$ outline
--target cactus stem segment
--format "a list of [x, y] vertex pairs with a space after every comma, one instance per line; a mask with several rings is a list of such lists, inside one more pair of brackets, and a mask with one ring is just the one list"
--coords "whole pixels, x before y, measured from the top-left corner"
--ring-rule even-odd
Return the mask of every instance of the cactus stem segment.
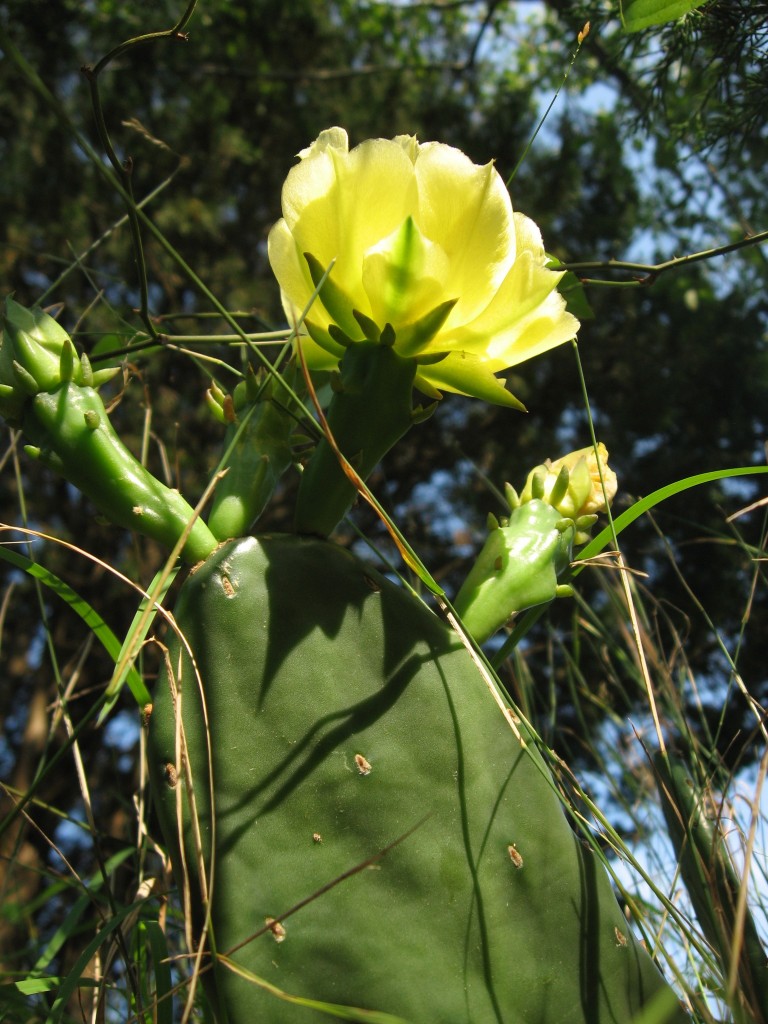
[[101, 512], [115, 524], [140, 531], [172, 549], [192, 521], [182, 556], [193, 563], [208, 557], [218, 543], [203, 521], [194, 517], [194, 511], [178, 492], [163, 485], [128, 451], [112, 427], [100, 397], [94, 389], [69, 381], [49, 392], [40, 392], [29, 402], [24, 415], [23, 430], [33, 443], [33, 449], [41, 461], [55, 469], [93, 501]]
[[515, 612], [549, 602], [568, 592], [556, 581], [571, 561], [574, 532], [574, 521], [563, 519], [558, 510], [544, 501], [534, 499], [524, 503], [512, 511], [507, 524], [491, 530], [477, 559], [454, 601], [454, 606], [465, 627], [478, 643], [483, 643], [499, 629]]
[[[291, 436], [295, 421], [291, 408], [286, 408], [280, 394], [280, 400], [275, 399], [275, 382], [257, 378], [251, 370], [235, 390], [234, 396], [226, 395], [214, 386], [208, 393], [208, 403], [219, 421], [228, 424], [224, 442], [227, 475], [218, 483], [208, 521], [209, 528], [220, 541], [247, 534], [269, 500], [282, 475], [292, 463]], [[301, 383], [294, 365], [285, 372], [293, 390]]]
[[[347, 459], [357, 456], [355, 468], [364, 481], [383, 456], [407, 431], [413, 423], [412, 393], [416, 371], [415, 360], [401, 357], [395, 349], [386, 344], [387, 326], [381, 333], [381, 343], [360, 342], [346, 350], [340, 365], [339, 388], [335, 389], [327, 414], [327, 423], [336, 445]], [[297, 532], [325, 536], [329, 535], [353, 504], [357, 489], [347, 477], [328, 439], [322, 438], [305, 468], [298, 492], [295, 523]]]

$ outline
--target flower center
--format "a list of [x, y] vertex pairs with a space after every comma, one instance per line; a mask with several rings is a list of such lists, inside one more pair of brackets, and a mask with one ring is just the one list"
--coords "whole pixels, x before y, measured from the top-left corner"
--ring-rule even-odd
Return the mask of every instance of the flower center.
[[398, 325], [413, 322], [440, 303], [445, 297], [442, 283], [447, 277], [449, 266], [448, 258], [442, 247], [423, 236], [413, 219], [410, 215], [397, 230], [367, 250], [363, 260], [362, 282], [371, 306], [372, 318], [380, 325], [390, 323], [397, 329]]

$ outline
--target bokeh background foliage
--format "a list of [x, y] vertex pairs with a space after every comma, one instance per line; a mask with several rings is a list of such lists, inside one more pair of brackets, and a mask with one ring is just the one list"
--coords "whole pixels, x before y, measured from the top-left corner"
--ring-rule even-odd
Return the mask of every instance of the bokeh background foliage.
[[[280, 214], [280, 186], [296, 154], [324, 128], [341, 123], [354, 141], [406, 132], [457, 145], [479, 163], [493, 158], [505, 179], [513, 171], [572, 59], [578, 32], [590, 18], [592, 27], [557, 102], [511, 184], [514, 205], [539, 222], [549, 251], [568, 264], [602, 263], [578, 272], [612, 286], [586, 286], [595, 317], [583, 326], [579, 350], [599, 435], [622, 482], [617, 507], [690, 473], [765, 462], [767, 392], [765, 250], [757, 246], [659, 274], [608, 267], [616, 259], [650, 264], [736, 240], [768, 225], [762, 169], [766, 160], [766, 4], [712, 0], [681, 22], [629, 36], [621, 34], [616, 3], [589, 5], [576, 0], [378, 3], [202, 0], [180, 39], [154, 39], [127, 49], [98, 76], [105, 123], [120, 160], [130, 159], [135, 197], [174, 247], [249, 332], [285, 326], [266, 258], [266, 232]], [[84, 73], [122, 41], [173, 26], [184, 11], [171, 0], [127, 4], [98, 0], [12, 0], [0, 4], [0, 265], [4, 290], [21, 302], [61, 303], [60, 319], [87, 352], [120, 349], [142, 332], [139, 285], [123, 201], [77, 144], [74, 128], [102, 155]], [[736, 771], [754, 775], [763, 748], [754, 723], [768, 691], [766, 596], [760, 561], [765, 525], [761, 507], [729, 523], [726, 517], [760, 499], [759, 477], [694, 489], [666, 503], [622, 536], [625, 559], [645, 576], [636, 582], [670, 738], [726, 793]], [[589, 442], [576, 362], [565, 349], [514, 370], [509, 386], [529, 407], [526, 416], [450, 396], [370, 481], [432, 572], [449, 590], [462, 579], [488, 511], [501, 511], [487, 483], [520, 482], [531, 465]], [[652, 788], [643, 760], [615, 756], [627, 739], [627, 715], [642, 730], [648, 708], [627, 637], [627, 617], [610, 572], [593, 568], [579, 577], [579, 603], [559, 603], [528, 637], [522, 655], [501, 668], [511, 690], [555, 749], [576, 769], [613, 780], [616, 820], [630, 837], [642, 831], [630, 808]], [[106, 730], [85, 729], [81, 738], [97, 829], [81, 827], [84, 800], [74, 772], [45, 773], [29, 825], [18, 821], [1, 838], [6, 911], [0, 918], [0, 967], [9, 974], [28, 970], [72, 903], [65, 884], [52, 892], [57, 873], [91, 875], [99, 858], [131, 850], [112, 876], [116, 903], [132, 894], [149, 850], [137, 841], [134, 797], [141, 780], [135, 712], [127, 698]], [[4, 812], [66, 741], [67, 725], [57, 710], [59, 693], [69, 685], [72, 727], [112, 672], [73, 612], [24, 577], [3, 568], [0, 773], [8, 786]], [[108, 570], [110, 565], [146, 586], [164, 553], [104, 524], [72, 489], [26, 459], [7, 431], [1, 451], [0, 522], [48, 532], [99, 557], [93, 562], [53, 543], [37, 543], [34, 554], [101, 612], [119, 636], [134, 616], [137, 595]], [[217, 462], [222, 431], [205, 412], [203, 397], [212, 367], [170, 348], [132, 355], [112, 393], [114, 420], [126, 441], [161, 476], [197, 500]], [[231, 333], [168, 253], [145, 232], [149, 311], [163, 335]], [[260, 524], [269, 530], [288, 527], [295, 481], [291, 476]], [[388, 540], [370, 511], [360, 507], [355, 522], [386, 551]], [[61, 975], [82, 947], [75, 929], [55, 955]], [[48, 103], [11, 56], [12, 47], [33, 67], [56, 103]], [[238, 364], [227, 345], [189, 347]]]

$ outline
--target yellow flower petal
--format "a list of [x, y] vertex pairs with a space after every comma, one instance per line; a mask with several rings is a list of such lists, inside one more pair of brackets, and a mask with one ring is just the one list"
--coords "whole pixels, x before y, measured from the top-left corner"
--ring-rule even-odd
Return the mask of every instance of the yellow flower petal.
[[288, 323], [292, 326], [297, 322], [310, 298], [314, 289], [306, 262], [297, 249], [296, 244], [285, 219], [281, 219], [271, 229], [268, 238], [268, 259], [280, 285], [282, 302]]
[[309, 147], [302, 149], [298, 155], [301, 159], [305, 159], [317, 153], [333, 149], [343, 152], [348, 152], [348, 136], [346, 130], [340, 127], [336, 126], [329, 129], [323, 130], [315, 141], [312, 142]]
[[310, 251], [324, 266], [335, 260], [333, 273], [335, 282], [351, 295], [362, 312], [371, 315], [360, 278], [364, 253], [400, 227], [414, 204], [415, 186], [412, 160], [401, 145], [389, 140], [369, 140], [348, 153], [333, 146], [312, 151], [302, 162], [290, 171], [283, 189], [284, 218], [300, 251]]
[[554, 289], [562, 274], [548, 269], [543, 265], [546, 258], [538, 229], [528, 218], [516, 213], [514, 217], [518, 244], [517, 257], [506, 277], [484, 311], [472, 321], [452, 331], [447, 329], [438, 342], [448, 347], [484, 353], [495, 370], [515, 365], [574, 338], [579, 328], [579, 321], [566, 310], [565, 299]]
[[460, 150], [437, 143], [428, 143], [421, 147], [415, 173], [419, 184], [419, 205], [418, 222], [425, 236], [439, 242], [450, 262], [450, 275], [443, 283], [447, 293], [461, 297], [450, 320], [455, 323], [477, 315], [504, 278], [515, 260], [515, 237], [511, 200], [502, 180], [491, 163], [481, 166], [474, 165]]
[[[556, 460], [548, 460], [531, 471], [520, 494], [520, 501], [524, 503], [530, 501], [536, 496], [553, 505], [563, 515], [574, 519], [605, 511], [614, 499], [617, 489], [617, 476], [608, 464], [608, 452], [603, 442], [598, 442], [597, 451], [591, 446], [574, 451]], [[561, 472], [565, 467], [570, 471], [567, 487], [558, 500], [552, 498]], [[536, 480], [541, 493], [535, 495]]]

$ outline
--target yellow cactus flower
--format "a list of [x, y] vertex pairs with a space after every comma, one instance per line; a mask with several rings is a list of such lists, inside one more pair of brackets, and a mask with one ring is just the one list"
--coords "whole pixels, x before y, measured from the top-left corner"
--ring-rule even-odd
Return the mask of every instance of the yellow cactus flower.
[[361, 341], [390, 343], [399, 355], [417, 361], [416, 387], [434, 398], [445, 389], [508, 405], [520, 405], [493, 375], [575, 337], [579, 324], [555, 288], [563, 274], [548, 269], [539, 228], [528, 218], [513, 211], [509, 193], [492, 162], [480, 167], [455, 147], [433, 142], [421, 144], [413, 136], [368, 140], [349, 151], [347, 132], [337, 126], [322, 132], [288, 174], [282, 193], [283, 218], [269, 232], [268, 251], [289, 323], [299, 322], [319, 284], [319, 293], [302, 325], [308, 336], [301, 345], [311, 368], [334, 368], [349, 345]]

